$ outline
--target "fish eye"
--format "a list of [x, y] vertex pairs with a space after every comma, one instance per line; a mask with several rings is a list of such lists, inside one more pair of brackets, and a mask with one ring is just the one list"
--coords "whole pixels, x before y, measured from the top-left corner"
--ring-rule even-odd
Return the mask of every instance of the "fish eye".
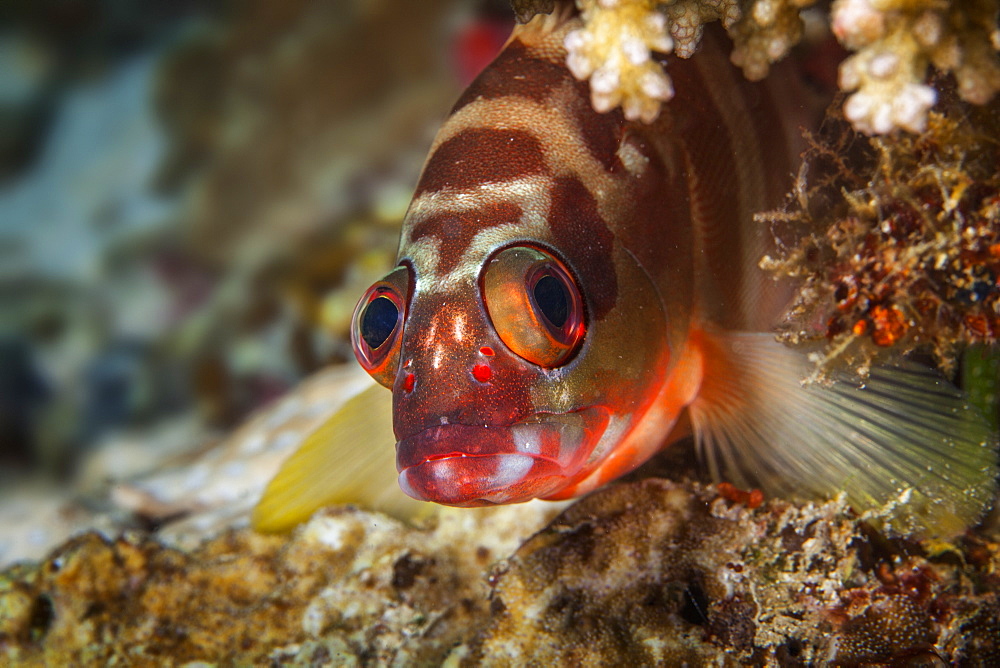
[[366, 305], [361, 315], [359, 329], [360, 335], [371, 350], [376, 350], [387, 341], [398, 325], [400, 310], [392, 299], [383, 294], [378, 296]]
[[405, 316], [406, 298], [409, 282], [409, 271], [404, 267], [399, 267], [382, 280], [377, 282], [369, 288], [358, 302], [352, 319], [351, 338], [355, 354], [362, 367], [382, 385], [392, 387], [396, 375], [401, 337]]
[[567, 287], [557, 278], [550, 274], [544, 274], [537, 281], [532, 289], [533, 300], [539, 311], [553, 328], [558, 329], [564, 325], [568, 316], [569, 298]]
[[517, 246], [503, 249], [486, 263], [481, 280], [484, 301], [491, 321], [499, 337], [511, 351], [530, 362], [544, 367], [553, 368], [566, 363], [577, 350], [585, 334], [582, 297], [575, 281], [562, 262], [544, 250], [526, 246]]

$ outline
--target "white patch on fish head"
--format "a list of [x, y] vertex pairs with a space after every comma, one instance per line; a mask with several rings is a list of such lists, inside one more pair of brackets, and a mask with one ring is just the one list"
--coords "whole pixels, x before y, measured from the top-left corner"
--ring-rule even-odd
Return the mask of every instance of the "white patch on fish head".
[[644, 173], [649, 163], [649, 159], [633, 142], [626, 138], [619, 146], [616, 154], [627, 171], [634, 177], [639, 177]]
[[500, 456], [499, 463], [494, 474], [494, 478], [499, 481], [503, 481], [503, 488], [511, 487], [522, 481], [527, 475], [534, 465], [532, 458], [520, 456]]
[[[456, 288], [464, 283], [476, 284], [483, 264], [499, 248], [516, 239], [545, 240], [549, 237], [548, 216], [552, 183], [548, 177], [536, 175], [500, 183], [483, 184], [471, 189], [444, 189], [423, 194], [415, 200], [406, 218], [400, 250], [400, 258], [409, 258], [413, 265], [417, 279], [417, 293], [435, 293]], [[412, 232], [424, 220], [432, 215], [450, 214], [459, 217], [473, 214], [478, 210], [502, 202], [508, 202], [518, 207], [522, 213], [520, 218], [509, 223], [485, 227], [474, 235], [451, 271], [447, 275], [440, 272], [440, 241], [432, 236], [423, 236], [412, 242]]]

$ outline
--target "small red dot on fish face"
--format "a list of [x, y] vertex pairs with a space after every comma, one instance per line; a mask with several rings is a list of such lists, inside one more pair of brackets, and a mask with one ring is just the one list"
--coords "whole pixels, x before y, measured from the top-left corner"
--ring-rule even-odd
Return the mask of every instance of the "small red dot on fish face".
[[488, 346], [484, 346], [480, 348], [480, 353], [485, 356], [494, 356], [495, 354], [494, 350]]
[[405, 377], [403, 381], [402, 388], [405, 392], [409, 393], [414, 389], [415, 383], [415, 377], [413, 373], [408, 373]]
[[472, 372], [475, 379], [481, 382], [486, 382], [490, 380], [492, 373], [491, 368], [485, 364], [478, 364], [473, 367]]

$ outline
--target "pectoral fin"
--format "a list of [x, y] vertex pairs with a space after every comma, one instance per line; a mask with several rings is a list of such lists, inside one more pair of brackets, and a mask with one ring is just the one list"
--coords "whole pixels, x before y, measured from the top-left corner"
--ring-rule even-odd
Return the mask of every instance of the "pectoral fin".
[[934, 371], [914, 364], [874, 369], [864, 385], [842, 377], [830, 385], [801, 383], [811, 369], [804, 356], [763, 334], [724, 334], [706, 336], [704, 384], [690, 409], [698, 444], [713, 473], [743, 485], [760, 487], [768, 494], [827, 498], [842, 492], [858, 512], [874, 511], [891, 529], [947, 537], [959, 533], [980, 519], [994, 497], [997, 472], [996, 434], [963, 394]]
[[308, 519], [315, 511], [324, 506], [350, 503], [399, 517], [414, 517], [428, 504], [410, 499], [398, 488], [395, 461], [395, 439], [392, 429], [392, 394], [381, 387], [373, 385], [345, 402], [332, 416], [306, 438], [299, 450], [292, 454], [268, 485], [252, 516], [253, 527], [262, 532], [283, 532]]

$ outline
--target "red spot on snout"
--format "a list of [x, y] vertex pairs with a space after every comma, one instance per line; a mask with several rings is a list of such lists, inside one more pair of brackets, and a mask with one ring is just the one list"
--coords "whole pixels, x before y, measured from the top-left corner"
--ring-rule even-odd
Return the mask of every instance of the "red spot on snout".
[[485, 346], [480, 348], [480, 353], [485, 356], [494, 356], [495, 354], [494, 350], [491, 347]]
[[491, 368], [485, 364], [478, 364], [473, 367], [472, 372], [476, 380], [482, 382], [486, 382], [490, 380], [492, 373]]
[[402, 387], [405, 392], [410, 392], [414, 389], [415, 383], [415, 379], [414, 374], [408, 373], [405, 377], [403, 381]]

